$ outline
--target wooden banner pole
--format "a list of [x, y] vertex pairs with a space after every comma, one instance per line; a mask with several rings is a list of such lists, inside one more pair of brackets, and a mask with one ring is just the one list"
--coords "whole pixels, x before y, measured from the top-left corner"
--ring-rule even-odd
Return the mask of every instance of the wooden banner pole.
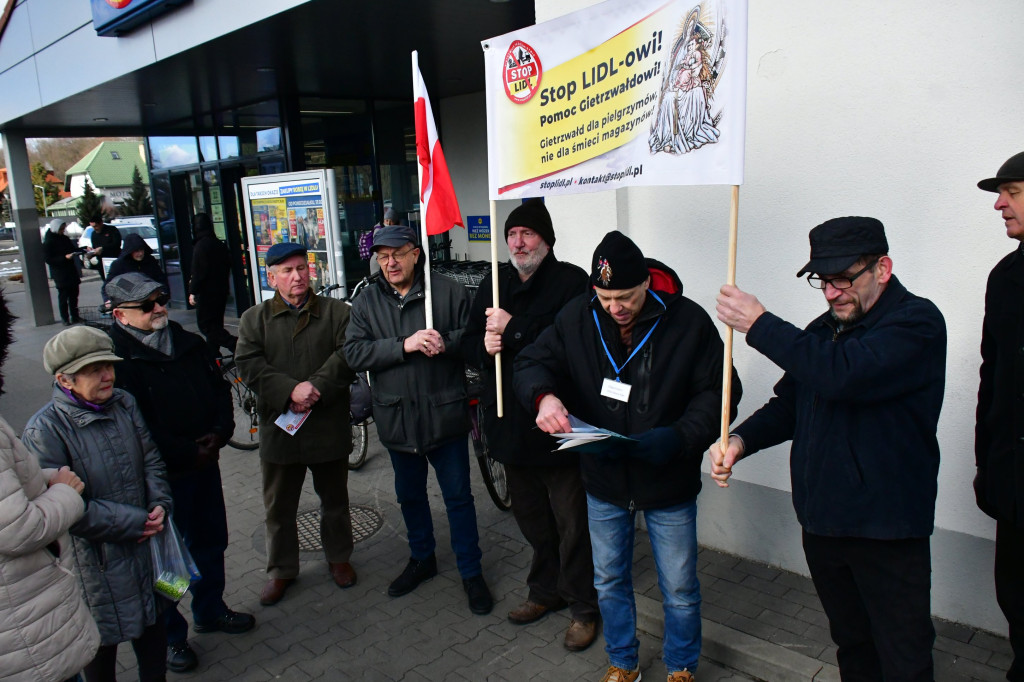
[[[492, 296], [492, 307], [496, 309], [499, 307], [498, 240], [496, 200], [489, 200], [490, 218], [491, 270]], [[494, 355], [497, 417], [503, 418], [503, 390], [502, 367], [502, 355], [500, 351]]]
[[[721, 426], [721, 443], [723, 448], [727, 447], [729, 436], [729, 429], [731, 418], [732, 358], [734, 333], [732, 327], [726, 325], [725, 332], [723, 366], [722, 409]], [[739, 186], [735, 185], [732, 188], [727, 279], [727, 284], [735, 286], [738, 231], [738, 218]]]

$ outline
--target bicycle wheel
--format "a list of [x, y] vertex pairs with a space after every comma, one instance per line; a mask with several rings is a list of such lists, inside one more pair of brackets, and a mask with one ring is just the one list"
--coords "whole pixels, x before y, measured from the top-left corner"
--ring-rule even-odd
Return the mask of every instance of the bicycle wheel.
[[368, 427], [367, 422], [351, 423], [352, 449], [348, 458], [348, 468], [351, 470], [356, 470], [360, 468], [365, 464], [368, 446]]
[[243, 450], [254, 450], [258, 448], [260, 443], [259, 430], [259, 419], [256, 407], [256, 397], [250, 388], [246, 385], [238, 374], [236, 366], [232, 365], [224, 369], [224, 376], [231, 386], [235, 425], [233, 434], [228, 443], [233, 447]]
[[485, 486], [492, 501], [501, 511], [508, 511], [511, 507], [511, 497], [503, 464], [491, 458], [489, 454], [489, 447], [482, 425], [482, 407], [478, 402], [474, 409], [472, 436], [472, 440], [475, 452]]

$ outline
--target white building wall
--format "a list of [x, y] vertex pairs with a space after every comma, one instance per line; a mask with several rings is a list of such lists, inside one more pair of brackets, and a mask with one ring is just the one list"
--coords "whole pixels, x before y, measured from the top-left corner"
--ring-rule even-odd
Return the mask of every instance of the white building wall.
[[[822, 296], [793, 275], [808, 258], [807, 232], [819, 222], [842, 215], [873, 215], [885, 223], [896, 273], [912, 292], [931, 298], [945, 315], [949, 334], [946, 396], [939, 428], [942, 456], [933, 551], [933, 611], [941, 617], [1005, 633], [1005, 623], [996, 605], [991, 579], [994, 523], [976, 509], [971, 484], [974, 475], [973, 436], [985, 280], [992, 266], [1014, 247], [992, 207], [995, 197], [976, 188], [978, 179], [991, 176], [1007, 157], [1024, 149], [1024, 89], [1019, 87], [1024, 41], [1020, 40], [1019, 0], [974, 3], [967, 12], [957, 3], [910, 0], [894, 3], [871, 0], [825, 3], [814, 0], [750, 1], [746, 181], [740, 192], [738, 286], [755, 293], [770, 310], [801, 326], [825, 309]], [[726, 186], [620, 190], [548, 199], [558, 237], [557, 255], [588, 268], [592, 251], [606, 230], [623, 229], [645, 252], [677, 268], [689, 296], [713, 314], [715, 296], [726, 276], [730, 190]], [[787, 443], [738, 464], [731, 488], [720, 491], [707, 477], [701, 497], [700, 539], [704, 544], [806, 573], [790, 496]], [[464, 214], [486, 212], [484, 123], [471, 113], [484, 109], [482, 94], [442, 102], [442, 137]], [[744, 384], [741, 420], [765, 402], [782, 372], [736, 335], [735, 363]], [[535, 0], [538, 23], [594, 3], [587, 0]], [[499, 226], [516, 202], [503, 202]], [[472, 258], [487, 258], [476, 246], [468, 248]]]

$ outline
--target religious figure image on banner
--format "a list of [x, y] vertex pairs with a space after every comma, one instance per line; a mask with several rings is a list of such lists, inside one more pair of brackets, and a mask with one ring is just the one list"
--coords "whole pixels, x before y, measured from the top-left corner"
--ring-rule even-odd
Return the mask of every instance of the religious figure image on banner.
[[727, 34], [724, 18], [720, 20], [714, 34], [704, 24], [708, 10], [703, 3], [693, 8], [682, 23], [666, 59], [663, 79], [656, 117], [652, 125], [648, 142], [652, 154], [660, 152], [683, 154], [718, 141], [720, 134], [717, 124], [723, 112], [712, 113], [711, 105], [716, 85], [725, 67], [725, 38]]

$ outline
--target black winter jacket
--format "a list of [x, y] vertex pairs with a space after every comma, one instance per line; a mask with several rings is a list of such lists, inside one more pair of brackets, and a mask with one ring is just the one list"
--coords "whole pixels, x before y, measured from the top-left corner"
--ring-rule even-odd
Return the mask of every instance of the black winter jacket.
[[189, 293], [199, 298], [206, 297], [214, 301], [225, 299], [228, 292], [230, 269], [230, 255], [227, 247], [213, 232], [203, 231], [196, 238], [193, 248], [193, 256], [189, 286]]
[[[631, 385], [628, 404], [601, 396], [602, 381], [616, 377], [602, 344], [602, 336], [617, 365], [622, 366], [629, 354], [621, 342], [618, 326], [590, 293], [573, 299], [534, 343], [519, 353], [514, 368], [515, 393], [524, 407], [534, 414], [540, 397], [554, 393], [572, 414], [590, 424], [626, 435], [638, 435], [658, 427], [674, 427], [681, 441], [681, 449], [666, 462], [658, 464], [630, 456], [629, 445], [609, 455], [581, 455], [580, 464], [586, 492], [606, 502], [629, 509], [658, 509], [692, 501], [701, 489], [700, 465], [705, 451], [717, 439], [720, 427], [723, 344], [714, 323], [704, 310], [682, 294], [682, 284], [674, 271], [653, 259], [647, 260], [652, 279], [651, 288], [665, 304], [648, 294], [632, 334], [635, 346], [658, 324], [654, 332], [622, 370], [621, 381]], [[732, 397], [733, 415], [743, 390], [734, 371]]]
[[75, 252], [78, 248], [68, 236], [47, 230], [43, 243], [43, 251], [45, 260], [49, 267], [50, 275], [56, 289], [73, 287], [79, 284], [81, 278], [73, 258], [68, 260], [67, 254]]
[[1024, 281], [1024, 253], [1018, 248], [1000, 261], [990, 273], [987, 286], [981, 348], [982, 362], [980, 373], [975, 443], [977, 471], [975, 489], [978, 506], [986, 513], [994, 518], [1024, 527]]
[[432, 358], [418, 352], [406, 354], [403, 348], [404, 339], [425, 327], [425, 304], [422, 270], [417, 266], [416, 280], [403, 300], [382, 277], [354, 301], [344, 348], [349, 365], [355, 372], [369, 370], [373, 401], [373, 413], [380, 440], [385, 447], [399, 451], [424, 454], [455, 438], [465, 437], [469, 429], [469, 419], [462, 342], [463, 328], [468, 317], [470, 301], [465, 287], [442, 275], [432, 274], [433, 326], [444, 338], [445, 352]]
[[116, 365], [116, 385], [133, 394], [167, 467], [169, 477], [173, 480], [198, 469], [196, 438], [214, 432], [226, 442], [233, 433], [233, 405], [229, 385], [222, 376], [203, 338], [185, 330], [176, 322], [170, 321], [169, 328], [173, 342], [173, 355], [169, 357], [145, 346], [116, 323], [110, 331], [116, 354], [125, 360]]
[[[111, 266], [107, 275], [108, 281], [120, 275], [132, 272], [138, 272], [167, 286], [167, 279], [165, 274], [156, 258], [152, 255], [153, 251], [140, 235], [130, 234], [124, 240], [121, 253]], [[139, 250], [144, 250], [144, 255], [141, 261], [136, 261], [132, 254]]]
[[939, 457], [936, 429], [944, 394], [946, 335], [944, 318], [932, 302], [912, 294], [894, 276], [877, 301], [856, 325], [838, 332], [829, 312], [821, 315], [802, 330], [767, 312], [761, 315], [746, 334], [747, 343], [787, 372], [774, 388], [775, 396], [733, 431], [744, 440], [746, 455], [792, 439], [791, 470], [793, 504], [800, 524], [809, 533], [826, 536], [895, 539], [929, 537], [933, 528]]
[[502, 335], [502, 362], [504, 418], [497, 418], [494, 358], [486, 352], [484, 345], [485, 310], [493, 304], [491, 278], [489, 274], [482, 282], [475, 298], [463, 339], [463, 345], [468, 363], [481, 369], [483, 382], [480, 398], [484, 416], [484, 426], [491, 456], [497, 461], [523, 466], [561, 466], [578, 464], [578, 456], [570, 450], [553, 453], [554, 442], [551, 437], [536, 427], [533, 411], [527, 411], [515, 398], [513, 387], [513, 364], [519, 352], [537, 338], [543, 330], [552, 324], [558, 312], [571, 300], [588, 290], [588, 276], [580, 267], [556, 259], [550, 252], [527, 282], [522, 282], [515, 268], [509, 263], [499, 265], [499, 306], [512, 316]]
[[105, 259], [115, 259], [120, 255], [122, 248], [122, 237], [119, 230], [115, 226], [108, 224], [103, 225], [102, 233], [94, 229], [91, 239], [92, 248], [102, 248], [101, 257]]

